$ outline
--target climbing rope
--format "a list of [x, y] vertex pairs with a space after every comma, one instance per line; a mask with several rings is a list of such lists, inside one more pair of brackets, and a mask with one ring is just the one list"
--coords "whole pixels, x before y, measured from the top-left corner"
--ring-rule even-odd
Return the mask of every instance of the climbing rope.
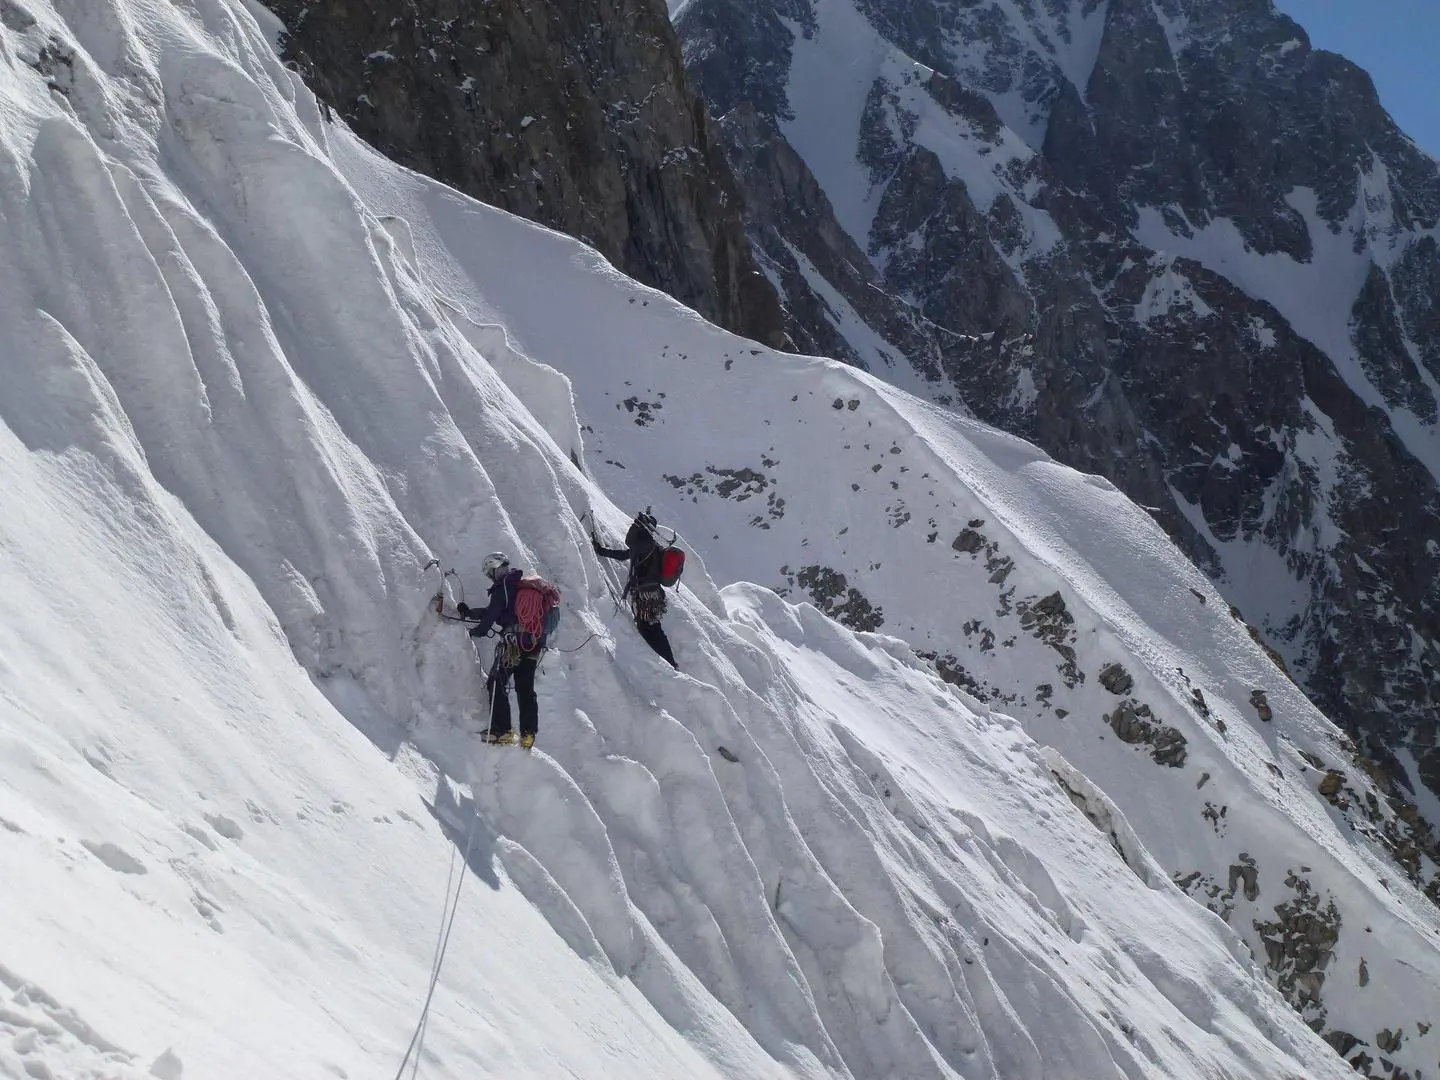
[[[463, 582], [455, 568], [441, 570], [439, 585], [431, 602], [438, 617], [444, 620], [466, 623], [472, 620], [457, 614], [452, 615], [445, 611], [445, 579], [453, 578], [459, 595], [456, 607], [465, 603], [465, 590]], [[577, 645], [571, 648], [547, 647], [546, 651], [554, 651], [569, 654], [577, 653], [587, 646], [598, 635], [592, 631]], [[617, 595], [608, 573], [605, 573], [605, 584], [615, 604], [615, 609], [611, 617], [606, 620], [607, 626], [623, 606]], [[433, 568], [439, 571], [441, 564], [437, 558], [431, 558], [422, 569], [426, 572]], [[582, 521], [589, 511], [580, 517]]]
[[[477, 801], [475, 801], [470, 822], [458, 884], [454, 885], [453, 899], [451, 890], [456, 874], [455, 854], [456, 848], [452, 845], [445, 892], [445, 904], [442, 910], [441, 928], [433, 961], [430, 981], [417, 1025], [395, 1076], [395, 1080], [402, 1080], [407, 1064], [411, 1064], [411, 1080], [417, 1078], [427, 1030], [430, 1012], [458, 909], [480, 816]], [[490, 719], [493, 724], [495, 692], [492, 688], [490, 703]]]
[[567, 654], [578, 653], [592, 641], [598, 635], [592, 631], [580, 644], [572, 648], [563, 648], [555, 647], [549, 651], [554, 651]]
[[[454, 579], [459, 595], [457, 607], [465, 603], [465, 592], [463, 581], [455, 569], [451, 568], [441, 571], [438, 588], [431, 602], [437, 615], [444, 620], [464, 622], [468, 620], [459, 615], [451, 615], [445, 612], [444, 608], [445, 600], [445, 582], [449, 577]], [[423, 567], [422, 572], [427, 572], [431, 569], [441, 570], [439, 558], [431, 558]]]
[[[600, 568], [606, 588], [615, 606], [611, 618], [622, 610], [623, 604], [623, 597], [612, 580], [608, 559], [600, 559]], [[592, 511], [587, 509], [579, 516], [579, 521], [583, 527], [587, 516], [590, 520], [589, 534], [592, 541], [598, 543], [597, 523]]]
[[455, 845], [451, 850], [451, 857], [445, 892], [445, 905], [442, 909], [441, 927], [434, 956], [430, 981], [417, 1025], [394, 1079], [402, 1080], [407, 1066], [412, 1064], [411, 1079], [417, 1078], [432, 1005], [459, 905], [479, 818], [478, 806], [472, 814], [458, 884], [454, 886], [453, 898], [451, 891], [455, 878]]

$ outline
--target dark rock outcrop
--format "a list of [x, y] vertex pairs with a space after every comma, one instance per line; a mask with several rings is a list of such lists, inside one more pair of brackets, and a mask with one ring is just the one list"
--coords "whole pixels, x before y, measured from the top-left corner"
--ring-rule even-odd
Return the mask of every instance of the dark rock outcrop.
[[1159, 764], [1175, 768], [1183, 767], [1188, 755], [1188, 740], [1176, 729], [1159, 721], [1148, 704], [1139, 703], [1132, 699], [1121, 703], [1105, 720], [1117, 736], [1126, 743], [1151, 746], [1151, 757]]
[[688, 87], [679, 48], [662, 0], [573, 0], [528, 4], [419, 0], [400, 5], [371, 0], [269, 0], [287, 28], [283, 51], [316, 93], [362, 137], [391, 158], [469, 194], [587, 241], [627, 274], [670, 293], [720, 325], [771, 345], [784, 346], [783, 315], [773, 289], [754, 262], [743, 228], [742, 204], [703, 104]]
[[[714, 126], [736, 175], [744, 178], [748, 232], [756, 254], [778, 286], [786, 308], [786, 329], [800, 351], [833, 357], [882, 374], [890, 368], [913, 367], [936, 384], [943, 378], [940, 341], [950, 334], [910, 306], [888, 293], [866, 254], [836, 222], [830, 201], [803, 160], [780, 134], [773, 121], [747, 102], [727, 112]], [[875, 350], [858, 350], [845, 335], [860, 326], [869, 327], [884, 345]], [[823, 290], [816, 287], [817, 280], [827, 283]]]
[[1102, 667], [1098, 677], [1100, 683], [1108, 691], [1119, 696], [1124, 696], [1132, 690], [1134, 683], [1133, 678], [1121, 663], [1111, 662]]
[[1265, 947], [1267, 966], [1277, 975], [1278, 989], [1324, 1037], [1326, 1011], [1322, 999], [1322, 991], [1340, 934], [1342, 919], [1332, 898], [1319, 896], [1307, 878], [1292, 870], [1285, 876], [1284, 885], [1294, 892], [1291, 898], [1274, 906], [1274, 919], [1253, 921]]

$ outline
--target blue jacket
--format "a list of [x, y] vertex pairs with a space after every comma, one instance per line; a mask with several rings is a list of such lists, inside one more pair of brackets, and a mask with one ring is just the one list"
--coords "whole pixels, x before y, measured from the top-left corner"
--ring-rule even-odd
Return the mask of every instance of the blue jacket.
[[477, 625], [468, 632], [473, 637], [485, 637], [495, 625], [503, 630], [516, 625], [515, 601], [518, 591], [518, 584], [524, 573], [519, 569], [512, 569], [490, 587], [488, 605], [482, 610], [468, 609], [463, 618], [478, 620]]

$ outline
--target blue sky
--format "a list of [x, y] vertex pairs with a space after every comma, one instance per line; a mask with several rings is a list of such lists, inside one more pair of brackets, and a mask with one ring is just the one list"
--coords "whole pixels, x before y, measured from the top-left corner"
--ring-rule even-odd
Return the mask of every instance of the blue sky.
[[1298, 21], [1308, 32], [1314, 46], [1343, 54], [1370, 73], [1379, 91], [1382, 102], [1404, 131], [1432, 154], [1440, 156], [1440, 0], [1275, 0], [1276, 7]]

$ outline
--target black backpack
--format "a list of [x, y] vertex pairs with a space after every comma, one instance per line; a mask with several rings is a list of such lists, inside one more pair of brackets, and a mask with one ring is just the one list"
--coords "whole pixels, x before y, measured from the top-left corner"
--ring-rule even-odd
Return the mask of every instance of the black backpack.
[[674, 539], [663, 545], [654, 534], [658, 522], [653, 515], [643, 512], [635, 518], [627, 532], [625, 540], [634, 560], [633, 584], [672, 587], [677, 584], [684, 568], [686, 554], [674, 544]]

